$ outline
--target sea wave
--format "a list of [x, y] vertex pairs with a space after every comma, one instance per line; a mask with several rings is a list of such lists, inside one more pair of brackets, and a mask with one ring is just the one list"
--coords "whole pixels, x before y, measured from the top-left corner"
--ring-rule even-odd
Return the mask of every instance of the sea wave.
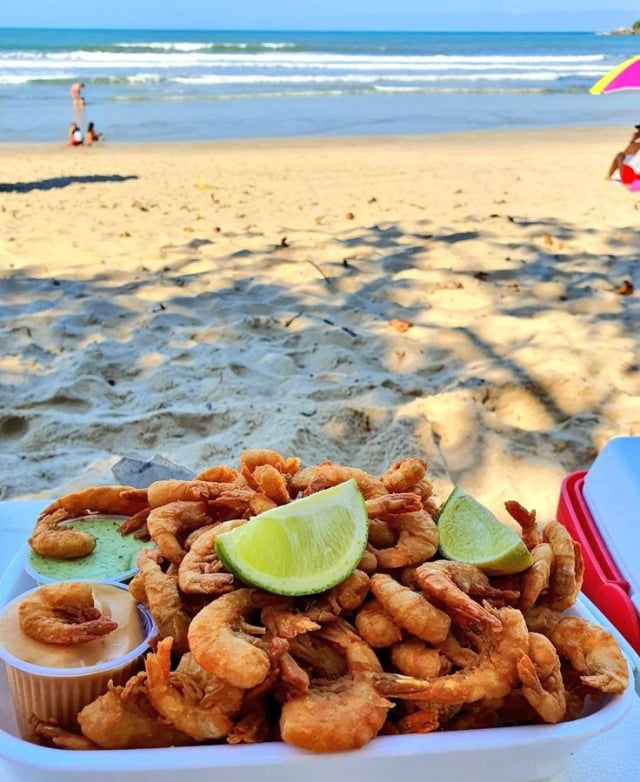
[[157, 68], [187, 67], [192, 68], [236, 66], [234, 67], [269, 67], [290, 68], [311, 67], [321, 69], [349, 68], [367, 70], [398, 68], [405, 69], [531, 67], [581, 67], [587, 64], [603, 63], [603, 71], [606, 67], [604, 55], [530, 56], [523, 55], [503, 56], [414, 55], [409, 56], [365, 55], [349, 55], [330, 53], [288, 52], [264, 52], [255, 54], [235, 53], [209, 53], [201, 51], [180, 51], [173, 53], [151, 51], [139, 52], [88, 51], [78, 50], [37, 54], [29, 52], [0, 52], [0, 68], [49, 68], [71, 66], [89, 69], [111, 67], [119, 69], [152, 67]]
[[291, 49], [299, 47], [296, 43], [280, 42], [262, 42], [258, 43], [252, 42], [188, 42], [123, 42], [114, 44], [113, 48], [118, 49], [151, 51], [156, 50], [186, 52], [205, 51], [214, 52], [218, 50], [237, 50], [241, 51], [252, 50], [259, 51], [264, 49], [268, 50]]

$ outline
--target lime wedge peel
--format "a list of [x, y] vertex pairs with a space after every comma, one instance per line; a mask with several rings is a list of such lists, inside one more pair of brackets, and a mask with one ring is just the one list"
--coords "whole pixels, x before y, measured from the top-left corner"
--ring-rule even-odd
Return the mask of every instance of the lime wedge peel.
[[460, 486], [456, 485], [442, 507], [438, 516], [439, 544], [440, 552], [445, 558], [476, 565], [489, 575], [507, 575], [521, 572], [531, 566], [533, 559], [519, 534], [511, 528], [505, 525], [487, 508], [463, 490]]
[[368, 516], [364, 500], [355, 481], [352, 479], [336, 486], [269, 510], [253, 518], [245, 524], [215, 538], [216, 553], [228, 570], [245, 583], [276, 594], [289, 595], [315, 594], [328, 590], [345, 579], [356, 568], [362, 557], [368, 538]]

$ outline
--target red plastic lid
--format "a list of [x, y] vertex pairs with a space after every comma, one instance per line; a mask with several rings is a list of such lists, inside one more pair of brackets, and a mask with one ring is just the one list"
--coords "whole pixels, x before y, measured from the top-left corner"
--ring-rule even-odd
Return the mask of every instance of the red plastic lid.
[[628, 582], [622, 577], [599, 532], [583, 496], [582, 490], [586, 471], [578, 471], [566, 476], [562, 484], [557, 514], [559, 520], [568, 530], [581, 547], [585, 565], [584, 581], [582, 591], [605, 615], [629, 642], [636, 652], [640, 653], [640, 621], [635, 607], [630, 598]]

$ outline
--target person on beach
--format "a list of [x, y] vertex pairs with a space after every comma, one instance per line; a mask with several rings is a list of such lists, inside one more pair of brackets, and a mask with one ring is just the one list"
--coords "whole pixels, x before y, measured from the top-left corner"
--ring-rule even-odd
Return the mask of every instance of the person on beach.
[[640, 125], [634, 125], [635, 130], [630, 140], [625, 149], [614, 156], [607, 174], [606, 179], [611, 179], [617, 171], [622, 179], [622, 172], [623, 166], [627, 166], [635, 170], [634, 161], [634, 157], [640, 150]]
[[76, 122], [80, 122], [83, 114], [85, 101], [82, 95], [82, 91], [85, 86], [83, 82], [77, 82], [72, 85], [70, 92], [72, 100], [74, 118]]
[[84, 140], [86, 144], [90, 145], [96, 142], [104, 139], [104, 134], [97, 132], [94, 125], [94, 122], [89, 122], [86, 131]]
[[84, 137], [82, 131], [76, 122], [72, 122], [69, 127], [68, 140], [69, 145], [74, 146], [82, 145], [84, 141]]

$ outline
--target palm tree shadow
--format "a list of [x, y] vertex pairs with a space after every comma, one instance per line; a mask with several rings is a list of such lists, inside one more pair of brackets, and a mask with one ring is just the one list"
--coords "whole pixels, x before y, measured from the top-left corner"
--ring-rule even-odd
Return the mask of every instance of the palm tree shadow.
[[73, 184], [89, 184], [109, 182], [121, 182], [140, 178], [136, 175], [97, 175], [67, 176], [57, 177], [30, 182], [0, 183], [0, 192], [29, 192], [35, 190], [48, 190], [64, 188]]

